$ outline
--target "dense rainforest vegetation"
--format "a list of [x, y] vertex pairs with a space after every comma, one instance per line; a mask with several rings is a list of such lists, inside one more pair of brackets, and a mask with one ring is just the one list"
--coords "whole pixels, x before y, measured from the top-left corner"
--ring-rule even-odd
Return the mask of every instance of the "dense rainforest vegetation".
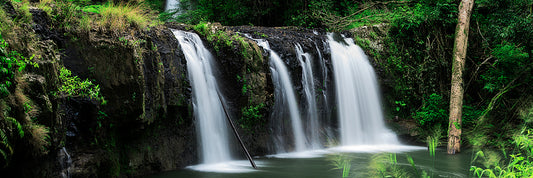
[[[55, 62], [66, 44], [51, 44], [58, 34], [74, 42], [81, 37], [89, 38], [97, 34], [104, 34], [122, 47], [135, 49], [136, 56], [141, 62], [148, 49], [157, 49], [155, 45], [146, 43], [145, 39], [136, 35], [137, 31], [154, 31], [164, 24], [174, 22], [183, 23], [204, 36], [209, 36], [208, 24], [217, 22], [225, 26], [295, 26], [348, 34], [362, 28], [374, 28], [383, 33], [371, 32], [363, 36], [351, 35], [370, 57], [380, 77], [387, 118], [392, 121], [413, 123], [417, 128], [410, 132], [419, 141], [441, 146], [445, 145], [448, 127], [452, 57], [459, 2], [455, 0], [411, 0], [389, 1], [327, 0], [180, 0], [180, 6], [165, 12], [165, 0], [0, 0], [0, 167], [9, 170], [14, 163], [20, 164], [22, 159], [40, 159], [53, 150], [49, 145], [63, 146], [60, 128], [52, 127], [61, 115], [55, 111], [71, 98], [82, 98], [97, 105], [97, 123], [90, 131], [94, 136], [91, 145], [109, 150], [115, 149], [116, 143], [113, 138], [98, 140], [100, 136], [113, 136], [125, 119], [108, 115], [105, 111], [106, 104], [114, 102], [101, 94], [99, 84], [89, 75], [78, 77], [60, 63]], [[473, 163], [472, 174], [490, 176], [510, 176], [525, 177], [533, 175], [533, 0], [477, 0], [471, 15], [465, 70], [463, 75], [464, 95], [462, 119], [463, 147], [479, 150], [493, 150], [478, 152]], [[50, 17], [49, 28], [57, 33], [40, 40], [40, 36], [30, 26], [34, 9], [40, 9]], [[242, 109], [243, 115], [241, 127], [250, 130], [263, 117], [259, 111], [264, 107], [263, 103], [258, 103]], [[256, 53], [242, 37], [214, 33], [208, 38], [211, 43], [221, 43], [225, 40], [239, 41], [243, 47], [238, 53], [250, 58]], [[120, 170], [120, 165], [103, 165], [109, 167], [110, 176], [118, 176], [132, 170]], [[138, 120], [148, 123], [158, 123], [147, 116]], [[44, 95], [32, 96], [39, 91], [46, 91]], [[47, 74], [39, 77], [32, 74], [39, 72]], [[118, 155], [111, 155], [109, 159], [118, 159]], [[132, 100], [140, 96], [133, 93]]]

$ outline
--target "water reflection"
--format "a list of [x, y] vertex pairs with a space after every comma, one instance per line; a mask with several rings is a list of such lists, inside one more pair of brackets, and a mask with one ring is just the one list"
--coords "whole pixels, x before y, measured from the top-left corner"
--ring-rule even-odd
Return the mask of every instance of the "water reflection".
[[[238, 173], [224, 172], [205, 172], [189, 169], [185, 169], [162, 173], [157, 175], [149, 176], [155, 178], [184, 177], [213, 178], [224, 178], [228, 177], [243, 178], [253, 177], [256, 178], [282, 178], [305, 177], [338, 178], [342, 177], [342, 169], [336, 169], [334, 161], [340, 155], [346, 157], [350, 162], [350, 177], [369, 177], [373, 167], [369, 165], [376, 154], [384, 154], [388, 156], [387, 152], [376, 153], [362, 152], [357, 153], [351, 152], [338, 153], [334, 152], [319, 154], [319, 157], [299, 158], [286, 157], [282, 158], [273, 156], [256, 158], [256, 162], [258, 165], [258, 169], [251, 171], [250, 166], [246, 164], [246, 161], [237, 161], [235, 164], [246, 171]], [[468, 177], [471, 157], [471, 151], [465, 151], [456, 155], [447, 155], [445, 150], [438, 149], [435, 157], [430, 157], [428, 150], [418, 150], [396, 153], [398, 166], [412, 175], [417, 175], [407, 159], [407, 154], [411, 157], [420, 173], [424, 170], [430, 177]]]

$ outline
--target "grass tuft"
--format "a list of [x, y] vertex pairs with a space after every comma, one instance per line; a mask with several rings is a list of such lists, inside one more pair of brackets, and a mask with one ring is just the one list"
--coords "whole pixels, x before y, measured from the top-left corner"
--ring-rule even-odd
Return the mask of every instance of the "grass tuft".
[[98, 13], [102, 16], [94, 22], [99, 26], [106, 27], [112, 30], [116, 30], [121, 31], [125, 30], [130, 27], [141, 29], [147, 27], [150, 23], [152, 19], [149, 16], [150, 12], [146, 9], [149, 9], [143, 4], [121, 4], [117, 5], [113, 3], [107, 4], [98, 8]]
[[49, 129], [45, 126], [37, 124], [31, 123], [30, 123], [28, 127], [28, 130], [31, 136], [30, 142], [33, 147], [39, 151], [34, 151], [33, 153], [38, 155], [40, 154], [44, 154], [48, 153], [46, 147], [50, 145], [49, 138]]

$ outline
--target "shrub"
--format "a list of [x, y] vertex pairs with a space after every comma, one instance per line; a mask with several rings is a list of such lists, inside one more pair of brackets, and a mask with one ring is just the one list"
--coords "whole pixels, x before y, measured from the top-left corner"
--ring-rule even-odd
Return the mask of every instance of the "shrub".
[[82, 80], [76, 76], [72, 76], [71, 71], [63, 67], [60, 70], [59, 80], [61, 81], [61, 85], [58, 89], [61, 94], [68, 96], [72, 96], [76, 97], [77, 96], [86, 97], [100, 101], [103, 104], [107, 103], [104, 98], [100, 93], [99, 85], [95, 85], [90, 81], [88, 79]]
[[529, 54], [524, 51], [524, 47], [519, 47], [513, 44], [505, 42], [507, 43], [497, 45], [492, 51], [492, 55], [498, 60], [488, 70], [481, 75], [482, 81], [484, 84], [484, 88], [490, 92], [499, 91], [512, 81], [515, 77], [519, 76], [522, 71], [530, 64]]
[[447, 125], [446, 122], [448, 119], [447, 102], [445, 102], [441, 96], [437, 94], [433, 93], [425, 100], [425, 103], [420, 110], [416, 112], [413, 116], [413, 117], [419, 125], [423, 127], [437, 125], [435, 124]]
[[479, 151], [476, 154], [473, 161], [478, 161], [482, 158], [484, 160], [483, 164], [485, 168], [483, 168], [476, 166], [471, 166], [470, 171], [475, 175], [479, 177], [487, 176], [490, 177], [530, 177], [533, 173], [533, 157], [532, 153], [533, 149], [533, 129], [525, 129], [522, 133], [518, 135], [513, 137], [513, 142], [517, 151], [509, 156], [508, 162], [502, 162], [500, 158], [493, 158], [495, 154], [487, 154], [487, 152]]
[[512, 137], [511, 141], [512, 145], [505, 145], [513, 148], [510, 155], [506, 155], [505, 149], [503, 149], [503, 155], [507, 158], [502, 160], [498, 153], [496, 153], [489, 151], [478, 151], [472, 161], [474, 163], [480, 163], [483, 167], [476, 165], [471, 166], [470, 171], [476, 176], [481, 177], [485, 176], [492, 177], [530, 177], [533, 173], [533, 130], [529, 125], [533, 119], [533, 105], [520, 113], [521, 119], [524, 123], [520, 132]]

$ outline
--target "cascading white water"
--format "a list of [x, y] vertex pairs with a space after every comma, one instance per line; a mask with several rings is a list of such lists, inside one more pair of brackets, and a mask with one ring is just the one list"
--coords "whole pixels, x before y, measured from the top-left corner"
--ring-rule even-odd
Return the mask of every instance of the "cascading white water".
[[300, 44], [295, 45], [296, 55], [299, 61], [302, 68], [302, 84], [307, 103], [306, 108], [306, 116], [308, 121], [307, 126], [308, 140], [311, 145], [311, 148], [316, 149], [321, 148], [320, 139], [320, 132], [321, 128], [319, 122], [316, 100], [315, 99], [315, 81], [314, 83], [311, 55], [304, 52]]
[[62, 147], [59, 151], [58, 156], [58, 160], [60, 164], [61, 170], [61, 177], [66, 178], [70, 178], [71, 176], [70, 171], [72, 164], [72, 160], [70, 155], [67, 151], [65, 147]]
[[399, 143], [396, 137], [390, 130], [386, 128], [384, 123], [380, 100], [378, 83], [373, 69], [364, 52], [359, 46], [355, 45], [352, 39], [338, 36], [335, 38], [334, 34], [328, 34], [328, 41], [330, 46], [336, 89], [338, 114], [340, 129], [340, 137], [342, 145], [376, 145], [387, 144], [394, 145]]
[[178, 14], [179, 12], [180, 4], [180, 0], [167, 0], [166, 2], [165, 11], [172, 10], [170, 9], [174, 9], [178, 10]]
[[[258, 45], [262, 47], [270, 53], [270, 67], [272, 74], [272, 78], [275, 89], [274, 93], [276, 101], [276, 107], [288, 107], [289, 110], [293, 136], [294, 142], [294, 152], [306, 151], [306, 146], [305, 135], [303, 129], [300, 113], [289, 74], [289, 73], [284, 63], [276, 52], [270, 49], [268, 41], [261, 39], [254, 39]], [[280, 112], [275, 109], [274, 112]]]
[[198, 35], [193, 33], [176, 30], [172, 30], [180, 45], [186, 58], [189, 78], [192, 88], [194, 114], [196, 119], [197, 132], [199, 132], [199, 139], [201, 163], [206, 164], [210, 164], [223, 162], [231, 160], [231, 156], [228, 137], [228, 130], [225, 116], [222, 105], [224, 99], [219, 97], [219, 91], [216, 79], [213, 73], [215, 70], [214, 59], [211, 53], [206, 49]]

